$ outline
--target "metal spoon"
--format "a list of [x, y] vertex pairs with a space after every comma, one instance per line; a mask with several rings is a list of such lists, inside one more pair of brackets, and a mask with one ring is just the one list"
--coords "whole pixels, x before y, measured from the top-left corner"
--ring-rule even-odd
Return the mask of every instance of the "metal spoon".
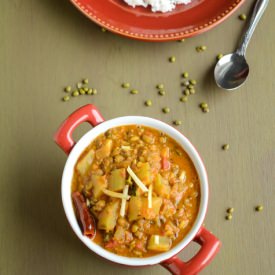
[[268, 4], [269, 0], [257, 0], [255, 4], [251, 18], [244, 34], [241, 40], [241, 42], [238, 48], [234, 53], [226, 55], [219, 60], [215, 67], [214, 73], [215, 81], [219, 87], [228, 90], [232, 90], [236, 89], [242, 85], [245, 81], [249, 73], [249, 66], [246, 61], [245, 56], [246, 50], [255, 29], [266, 8]]

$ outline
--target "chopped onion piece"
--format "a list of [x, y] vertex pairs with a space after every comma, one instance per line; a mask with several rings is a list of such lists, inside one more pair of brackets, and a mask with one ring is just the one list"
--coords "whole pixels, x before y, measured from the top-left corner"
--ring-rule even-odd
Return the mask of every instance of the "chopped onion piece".
[[122, 145], [121, 148], [123, 150], [127, 150], [125, 151], [130, 150], [133, 149], [129, 146]]
[[155, 235], [155, 236], [154, 240], [155, 244], [159, 244], [159, 235]]
[[184, 184], [186, 180], [186, 171], [182, 171], [179, 177], [180, 181], [181, 180]]
[[144, 192], [148, 192], [148, 189], [136, 175], [130, 167], [128, 165], [127, 171], [135, 182], [141, 189]]
[[[120, 212], [120, 216], [124, 217], [125, 216], [126, 204], [127, 199], [126, 201], [126, 199], [122, 199], [121, 207]], [[124, 189], [123, 190], [123, 195], [128, 196], [128, 193], [129, 185], [125, 185]]]
[[149, 187], [148, 196], [148, 208], [152, 208], [152, 190], [153, 186], [152, 183]]
[[126, 199], [126, 200], [130, 199], [130, 196], [128, 195], [124, 195], [123, 193], [119, 193], [115, 192], [105, 189], [103, 190], [104, 194], [105, 194], [111, 197], [122, 199]]

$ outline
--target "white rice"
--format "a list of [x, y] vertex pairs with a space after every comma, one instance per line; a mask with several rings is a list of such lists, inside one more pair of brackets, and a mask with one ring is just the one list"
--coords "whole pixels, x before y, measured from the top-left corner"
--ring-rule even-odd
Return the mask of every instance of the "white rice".
[[152, 12], [163, 12], [163, 13], [171, 11], [175, 8], [177, 4], [188, 4], [193, 0], [124, 0], [127, 4], [133, 7], [139, 6], [148, 7], [150, 4]]

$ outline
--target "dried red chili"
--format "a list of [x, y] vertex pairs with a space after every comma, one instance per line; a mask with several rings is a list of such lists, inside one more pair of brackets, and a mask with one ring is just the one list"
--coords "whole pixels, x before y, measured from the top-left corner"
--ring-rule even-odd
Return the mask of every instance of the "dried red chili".
[[94, 238], [96, 233], [96, 229], [94, 217], [91, 214], [85, 202], [85, 199], [83, 195], [79, 192], [75, 192], [72, 194], [72, 198], [76, 213], [77, 218], [81, 225], [82, 229], [84, 235], [89, 237], [90, 238]]

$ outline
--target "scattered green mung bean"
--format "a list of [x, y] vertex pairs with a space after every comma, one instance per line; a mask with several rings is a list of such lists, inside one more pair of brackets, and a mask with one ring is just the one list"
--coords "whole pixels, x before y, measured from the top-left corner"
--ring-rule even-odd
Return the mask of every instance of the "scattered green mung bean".
[[232, 220], [233, 216], [231, 214], [227, 214], [229, 215], [226, 215], [225, 219], [226, 217], [226, 220]]
[[93, 93], [93, 89], [89, 89], [87, 92], [88, 95], [92, 95]]
[[195, 87], [193, 85], [189, 84], [188, 87], [188, 89], [193, 89]]
[[173, 124], [177, 126], [181, 125], [182, 124], [181, 120], [176, 120], [172, 122], [174, 123]]
[[83, 95], [85, 94], [85, 90], [81, 88], [80, 87], [79, 92], [82, 96]]
[[196, 93], [196, 92], [194, 88], [190, 88], [192, 89], [189, 89], [190, 94], [192, 94], [192, 95]]
[[76, 90], [74, 92], [73, 90], [72, 96], [74, 97], [79, 96], [79, 92], [80, 91]]
[[216, 56], [217, 60], [220, 60], [223, 56], [223, 54], [219, 53], [221, 54], [219, 54]]
[[98, 92], [97, 89], [93, 89], [93, 93], [91, 94], [95, 95], [99, 93]]
[[224, 144], [223, 146], [222, 144], [222, 149], [226, 151], [229, 150], [230, 146], [229, 144]]
[[207, 103], [204, 102], [199, 105], [199, 106], [202, 110], [204, 113], [208, 113], [210, 111]]
[[158, 91], [159, 95], [164, 96], [165, 95], [165, 91], [164, 90], [160, 90]]
[[189, 89], [186, 89], [182, 92], [185, 93], [183, 94], [187, 96], [191, 94], [190, 93]]
[[175, 56], [171, 56], [169, 59], [170, 64], [171, 63], [175, 63], [176, 59], [176, 57]]
[[121, 85], [123, 89], [124, 88], [130, 88], [130, 83], [124, 82], [126, 83], [124, 83]]
[[101, 30], [101, 31], [105, 33], [107, 30], [106, 29], [102, 27]]
[[65, 102], [70, 100], [70, 96], [68, 95], [67, 95], [63, 97], [63, 101]]
[[152, 106], [152, 101], [150, 100], [146, 100], [145, 103], [145, 105], [149, 107]]
[[187, 102], [188, 100], [188, 96], [182, 96], [181, 98], [180, 96], [180, 101], [183, 102]]
[[188, 72], [184, 72], [182, 75], [183, 78], [188, 78], [189, 77], [189, 73]]
[[232, 214], [234, 212], [234, 208], [230, 207], [231, 208], [228, 208], [226, 212], [230, 214]]
[[162, 90], [160, 89], [164, 89], [164, 84], [158, 84], [157, 83], [156, 88]]
[[190, 81], [190, 82], [192, 85], [196, 85], [197, 83], [197, 81], [193, 79], [191, 80]]
[[134, 89], [129, 92], [132, 94], [138, 94], [140, 92], [138, 90]]
[[255, 211], [259, 212], [263, 210], [264, 207], [261, 205], [259, 205], [255, 207]]
[[181, 84], [181, 85], [186, 87], [190, 85], [190, 83], [187, 79], [185, 82], [184, 80]]
[[165, 107], [161, 110], [165, 113], [169, 113], [170, 112], [170, 108], [166, 107]]
[[239, 17], [240, 20], [245, 21], [247, 18], [246, 14], [240, 14]]
[[200, 107], [203, 108], [208, 108], [208, 104], [204, 102], [200, 104]]
[[69, 92], [67, 93], [71, 92], [71, 86], [67, 86], [67, 88], [66, 86], [64, 90], [66, 91], [64, 92]]
[[87, 87], [87, 85], [89, 82], [88, 78], [83, 78], [81, 82], [76, 83], [76, 87], [78, 88], [72, 91], [72, 87], [70, 86], [66, 86], [64, 89], [65, 91], [69, 93], [70, 92], [70, 96], [69, 95], [62, 98], [63, 101], [67, 101], [70, 100], [70, 97], [76, 97], [80, 95], [89, 94], [87, 95], [97, 94], [97, 91], [98, 90]]
[[207, 107], [208, 108], [204, 108], [201, 110], [205, 113], [209, 113], [210, 111], [211, 110]]
[[196, 49], [197, 52], [202, 52], [206, 50], [207, 48], [207, 47], [203, 45], [204, 46], [197, 46]]
[[197, 52], [201, 52], [201, 47], [199, 46], [197, 46], [196, 49]]

